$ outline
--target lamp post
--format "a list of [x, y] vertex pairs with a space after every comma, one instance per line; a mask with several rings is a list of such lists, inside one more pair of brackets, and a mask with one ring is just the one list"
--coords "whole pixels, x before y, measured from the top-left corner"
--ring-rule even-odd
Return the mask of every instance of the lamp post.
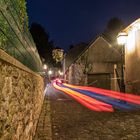
[[63, 77], [65, 81], [66, 79], [66, 54], [65, 52], [63, 59]]
[[43, 73], [46, 78], [48, 66], [45, 64], [43, 66]]
[[128, 35], [124, 32], [120, 32], [118, 35], [117, 39], [118, 43], [118, 45], [121, 45], [121, 84], [120, 91], [124, 93], [125, 93], [125, 86], [124, 75], [124, 71], [125, 57], [125, 47], [127, 36]]
[[47, 70], [47, 65], [45, 63], [43, 66], [44, 71], [45, 70]]
[[47, 71], [48, 67], [45, 63], [43, 66], [43, 71], [44, 69], [43, 73], [44, 77], [44, 81], [46, 84], [48, 80], [47, 79]]
[[49, 70], [48, 72], [49, 82], [51, 79], [51, 75], [53, 74], [52, 70]]
[[59, 70], [58, 72], [60, 77], [63, 76], [63, 72]]

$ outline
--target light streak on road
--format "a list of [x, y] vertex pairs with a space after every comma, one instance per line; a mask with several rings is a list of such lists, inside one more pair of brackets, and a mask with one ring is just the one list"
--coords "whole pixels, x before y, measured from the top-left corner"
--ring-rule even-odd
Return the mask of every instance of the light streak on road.
[[90, 91], [96, 93], [107, 96], [121, 100], [127, 101], [132, 103], [140, 105], [140, 96], [136, 95], [132, 94], [134, 95], [131, 94], [118, 92], [104, 89], [91, 87], [81, 86], [76, 86], [68, 84], [63, 84], [66, 86], [72, 88], [84, 90]]
[[103, 111], [112, 112], [113, 110], [112, 106], [108, 104], [106, 104], [104, 103], [89, 97], [80, 93], [67, 88], [63, 88], [59, 86], [55, 83], [53, 83], [53, 85], [55, 88], [64, 92], [75, 99], [76, 100], [88, 108], [95, 111]]
[[[55, 89], [62, 91], [70, 96], [83, 105], [88, 108], [95, 111], [101, 111], [112, 112], [115, 110], [113, 109], [126, 110], [140, 110], [140, 96], [130, 94], [126, 93], [122, 93], [114, 91], [97, 88], [91, 87], [82, 86], [78, 86], [67, 84], [57, 83], [56, 81], [52, 83]], [[125, 100], [125, 104], [124, 102]]]

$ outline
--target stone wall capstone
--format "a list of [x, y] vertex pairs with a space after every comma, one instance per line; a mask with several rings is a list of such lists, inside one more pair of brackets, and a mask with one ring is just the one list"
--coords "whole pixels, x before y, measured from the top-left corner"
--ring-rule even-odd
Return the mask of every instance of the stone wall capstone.
[[[7, 60], [3, 60], [5, 54], [4, 53], [3, 58], [1, 54], [0, 57], [0, 139], [5, 140], [32, 140], [35, 133], [36, 127], [40, 113], [43, 102], [44, 96], [43, 92], [44, 88], [43, 78], [38, 75], [25, 70], [26, 66], [25, 69], [21, 69], [21, 67], [18, 67], [10, 63], [8, 63], [8, 60], [15, 59], [9, 56]], [[16, 60], [12, 61], [15, 62]], [[17, 64], [19, 63], [18, 61]]]

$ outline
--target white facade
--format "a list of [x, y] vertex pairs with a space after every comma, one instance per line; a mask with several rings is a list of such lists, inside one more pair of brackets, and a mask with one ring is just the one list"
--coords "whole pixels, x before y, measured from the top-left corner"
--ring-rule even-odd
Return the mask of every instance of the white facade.
[[126, 92], [132, 92], [130, 93], [140, 94], [140, 19], [138, 19], [125, 29], [124, 32], [126, 32], [128, 36], [127, 35], [127, 39], [125, 47], [125, 78], [126, 88]]

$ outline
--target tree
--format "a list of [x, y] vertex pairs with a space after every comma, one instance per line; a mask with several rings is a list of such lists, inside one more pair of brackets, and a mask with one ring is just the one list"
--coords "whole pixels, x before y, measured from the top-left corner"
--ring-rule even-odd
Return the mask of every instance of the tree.
[[39, 53], [42, 58], [44, 58], [45, 63], [47, 63], [50, 67], [54, 65], [55, 63], [52, 56], [52, 52], [54, 48], [54, 44], [53, 41], [50, 40], [49, 37], [48, 33], [45, 30], [40, 24], [36, 23], [32, 23], [31, 28], [30, 26], [30, 31], [32, 35], [37, 48]]
[[57, 49], [54, 49], [52, 53], [53, 57], [53, 58], [56, 62], [56, 63], [64, 61], [63, 60], [64, 54], [64, 50], [60, 48], [55, 48]]
[[75, 45], [70, 45], [69, 48], [70, 51], [74, 46]]
[[124, 28], [124, 24], [121, 19], [117, 18], [118, 17], [115, 17], [111, 18], [107, 24], [107, 26], [103, 34], [110, 42], [111, 44], [115, 44], [116, 42], [117, 36], [120, 31]]

